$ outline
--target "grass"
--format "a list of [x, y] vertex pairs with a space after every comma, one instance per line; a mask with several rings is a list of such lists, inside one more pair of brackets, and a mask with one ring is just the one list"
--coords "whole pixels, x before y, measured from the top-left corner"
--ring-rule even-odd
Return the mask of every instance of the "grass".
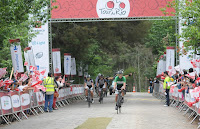
[[112, 119], [113, 118], [103, 117], [99, 117], [97, 118], [90, 118], [87, 120], [81, 125], [74, 129], [106, 129], [106, 128]]

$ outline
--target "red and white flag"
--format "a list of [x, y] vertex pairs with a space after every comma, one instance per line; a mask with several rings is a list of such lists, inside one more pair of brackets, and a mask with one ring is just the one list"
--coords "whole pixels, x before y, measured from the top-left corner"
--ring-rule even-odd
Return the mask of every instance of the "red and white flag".
[[40, 73], [40, 72], [36, 70], [34, 71], [35, 75], [38, 75], [39, 77]]
[[0, 87], [4, 86], [5, 82], [4, 84], [3, 78], [1, 81], [0, 79]]
[[18, 71], [17, 70], [14, 74], [15, 79], [18, 80], [18, 77], [17, 79], [18, 75]]
[[33, 66], [30, 66], [29, 69], [31, 71], [33, 71]]
[[173, 67], [172, 69], [170, 69], [168, 74], [170, 75], [168, 76], [172, 76], [177, 73], [176, 72], [176, 71]]
[[40, 72], [43, 76], [45, 73], [46, 73], [46, 69]]
[[62, 80], [62, 83], [65, 83], [65, 75]]
[[24, 66], [28, 66], [28, 62], [25, 61], [24, 64]]
[[8, 68], [0, 68], [0, 78], [1, 78], [7, 73], [6, 69]]
[[196, 76], [195, 72], [194, 72], [184, 75], [194, 80], [195, 78], [195, 74]]
[[18, 80], [23, 82], [28, 79], [28, 76], [26, 74], [22, 74], [20, 79]]

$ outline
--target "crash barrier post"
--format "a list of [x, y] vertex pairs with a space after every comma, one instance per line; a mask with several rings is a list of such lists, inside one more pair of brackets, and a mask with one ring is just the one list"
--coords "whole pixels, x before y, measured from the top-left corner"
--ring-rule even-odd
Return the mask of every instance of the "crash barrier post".
[[[178, 109], [179, 112], [182, 112], [184, 109], [184, 114], [182, 115], [186, 116], [189, 112], [188, 120], [189, 118], [191, 121], [190, 123], [192, 124], [196, 118], [198, 118], [200, 115], [200, 104], [199, 100], [200, 88], [198, 87], [194, 88], [190, 87], [181, 88], [181, 90], [178, 86], [178, 84], [172, 84], [170, 90], [170, 106], [174, 107], [174, 108]], [[164, 91], [162, 87], [163, 87], [163, 84], [164, 83], [160, 82], [159, 93], [157, 97], [157, 98], [162, 99], [165, 97]], [[200, 128], [200, 124], [198, 127], [198, 129]]]
[[[31, 115], [39, 115], [39, 113], [44, 113], [44, 109], [43, 111], [45, 100], [45, 96], [42, 92], [38, 91], [39, 92], [35, 92], [32, 90], [27, 90], [29, 91], [22, 92], [16, 91], [12, 91], [8, 92], [0, 91], [0, 119], [2, 119], [5, 123], [9, 125], [11, 122], [15, 120], [20, 121], [25, 118], [26, 119], [28, 119], [28, 116]], [[59, 90], [59, 96], [57, 99], [57, 105], [59, 105], [58, 107], [69, 105], [69, 101], [71, 102], [84, 99], [83, 98], [84, 94], [84, 89], [83, 85], [79, 84], [74, 84], [69, 87], [64, 87]], [[70, 100], [74, 99], [71, 101]]]

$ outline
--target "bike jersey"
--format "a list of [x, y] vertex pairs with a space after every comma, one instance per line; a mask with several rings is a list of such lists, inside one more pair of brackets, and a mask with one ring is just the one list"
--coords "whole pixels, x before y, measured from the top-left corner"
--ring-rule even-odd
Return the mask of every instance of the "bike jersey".
[[117, 78], [116, 76], [114, 82], [118, 83], [117, 84], [117, 89], [120, 89], [123, 85], [123, 83], [126, 83], [126, 79], [124, 75], [121, 79], [117, 76]]
[[102, 79], [98, 79], [98, 82], [99, 86], [103, 86], [105, 83], [106, 82], [105, 79], [100, 80]]
[[88, 81], [86, 78], [85, 82], [87, 85], [88, 86], [92, 86], [93, 80], [91, 79]]

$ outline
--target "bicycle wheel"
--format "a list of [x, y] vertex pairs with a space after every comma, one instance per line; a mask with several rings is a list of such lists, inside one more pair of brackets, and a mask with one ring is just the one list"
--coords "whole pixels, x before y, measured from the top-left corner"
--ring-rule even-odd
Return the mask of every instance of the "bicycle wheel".
[[119, 113], [121, 113], [121, 107], [117, 108], [119, 109]]
[[91, 102], [91, 98], [89, 97], [91, 97], [90, 93], [90, 89], [88, 92], [88, 107], [90, 107]]
[[103, 102], [103, 90], [101, 90], [100, 95], [100, 104], [104, 103]]

